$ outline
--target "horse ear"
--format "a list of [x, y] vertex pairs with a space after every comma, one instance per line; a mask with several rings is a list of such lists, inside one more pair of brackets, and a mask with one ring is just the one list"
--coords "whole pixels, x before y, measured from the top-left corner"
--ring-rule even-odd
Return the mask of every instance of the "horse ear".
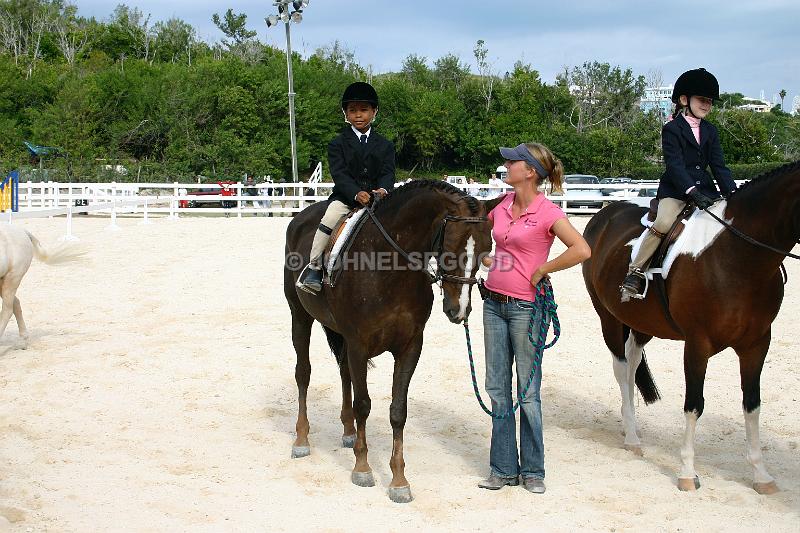
[[484, 208], [484, 214], [487, 214], [499, 204], [504, 198], [506, 194], [502, 194], [495, 198], [489, 200], [481, 201]]

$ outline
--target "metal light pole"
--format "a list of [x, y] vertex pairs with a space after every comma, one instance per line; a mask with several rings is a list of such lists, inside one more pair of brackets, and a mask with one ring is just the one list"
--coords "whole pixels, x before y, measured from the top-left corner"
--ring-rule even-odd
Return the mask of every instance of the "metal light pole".
[[[291, 47], [290, 22], [300, 23], [302, 20], [302, 12], [309, 4], [310, 0], [279, 0], [272, 4], [278, 8], [278, 15], [269, 15], [265, 20], [268, 28], [276, 25], [280, 22], [285, 22], [288, 90], [290, 133], [292, 168], [292, 176], [294, 184], [299, 181], [298, 174], [295, 117], [295, 111], [294, 104], [295, 94], [293, 84], [292, 57]], [[290, 15], [289, 11], [289, 7], [290, 3], [294, 10]]]

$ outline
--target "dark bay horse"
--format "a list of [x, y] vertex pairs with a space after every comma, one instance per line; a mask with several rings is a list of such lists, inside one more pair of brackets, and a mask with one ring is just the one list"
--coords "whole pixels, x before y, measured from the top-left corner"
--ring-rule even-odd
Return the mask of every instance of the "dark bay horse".
[[771, 324], [777, 315], [784, 293], [780, 265], [800, 236], [800, 162], [787, 165], [748, 182], [728, 198], [709, 209], [742, 233], [768, 246], [773, 250], [746, 241], [704, 212], [697, 212], [692, 222], [703, 238], [690, 241], [687, 249], [672, 264], [666, 283], [670, 321], [653, 286], [645, 299], [620, 303], [619, 287], [631, 258], [631, 241], [640, 235], [643, 229], [639, 222], [645, 210], [627, 203], [612, 204], [595, 215], [587, 225], [584, 235], [593, 250], [592, 258], [582, 264], [585, 283], [601, 322], [604, 339], [613, 355], [615, 376], [621, 391], [625, 447], [641, 454], [641, 444], [637, 432], [634, 405], [634, 382], [648, 404], [659, 397], [643, 355], [643, 347], [653, 337], [684, 341], [685, 411], [686, 426], [681, 453], [681, 470], [678, 476], [678, 488], [692, 491], [700, 486], [694, 467], [694, 445], [696, 424], [704, 409], [703, 388], [708, 359], [729, 346], [735, 350], [739, 361], [746, 435], [746, 457], [754, 472], [754, 489], [760, 493], [775, 493], [778, 489], [763, 462], [759, 437], [760, 375], [770, 343]]
[[310, 454], [307, 397], [310, 374], [309, 343], [312, 324], [315, 320], [323, 324], [329, 344], [339, 363], [343, 394], [341, 418], [344, 427], [343, 446], [353, 447], [356, 461], [351, 477], [353, 483], [360, 486], [374, 486], [374, 479], [367, 457], [366, 424], [372, 402], [367, 389], [367, 368], [369, 359], [387, 351], [394, 355], [394, 366], [390, 420], [393, 430], [393, 448], [389, 466], [393, 474], [389, 489], [390, 498], [396, 502], [412, 501], [409, 484], [404, 474], [403, 431], [407, 416], [407, 398], [409, 385], [423, 346], [423, 330], [432, 310], [433, 296], [430, 277], [426, 272], [429, 255], [438, 255], [445, 313], [453, 323], [461, 322], [471, 311], [470, 293], [481, 258], [491, 251], [490, 223], [484, 217], [498, 200], [483, 203], [447, 183], [419, 180], [396, 189], [375, 207], [374, 214], [389, 236], [412, 260], [413, 265], [393, 247], [372, 220], [367, 220], [346, 256], [345, 267], [333, 288], [326, 284], [317, 296], [295, 289], [299, 263], [307, 264], [312, 238], [326, 207], [326, 202], [315, 204], [300, 213], [288, 226], [286, 238], [286, 263], [284, 273], [284, 292], [292, 314], [292, 338], [297, 357], [295, 376], [299, 393], [299, 408], [292, 457], [301, 457]]

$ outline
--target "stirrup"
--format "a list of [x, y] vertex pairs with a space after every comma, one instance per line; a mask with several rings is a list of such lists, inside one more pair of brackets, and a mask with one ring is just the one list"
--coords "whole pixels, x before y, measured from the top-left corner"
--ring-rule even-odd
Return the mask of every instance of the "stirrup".
[[320, 266], [309, 263], [302, 271], [295, 285], [299, 289], [311, 294], [317, 294], [322, 288], [322, 269]]
[[647, 277], [643, 271], [637, 268], [630, 271], [624, 279], [620, 288], [622, 295], [622, 302], [627, 302], [630, 298], [643, 299], [646, 295], [648, 283]]

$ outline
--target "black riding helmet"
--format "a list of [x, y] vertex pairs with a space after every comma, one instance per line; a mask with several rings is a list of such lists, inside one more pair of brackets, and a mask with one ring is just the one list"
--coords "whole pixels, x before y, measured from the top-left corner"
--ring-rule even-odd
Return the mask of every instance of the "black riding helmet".
[[362, 82], [354, 82], [347, 87], [344, 92], [341, 101], [341, 106], [343, 110], [345, 110], [349, 102], [367, 102], [377, 109], [379, 101], [377, 93], [373, 87], [368, 83]]
[[672, 102], [677, 104], [681, 95], [686, 95], [687, 97], [698, 96], [719, 100], [719, 85], [715, 76], [707, 71], [703, 68], [699, 68], [687, 71], [680, 75], [675, 83], [672, 98]]

